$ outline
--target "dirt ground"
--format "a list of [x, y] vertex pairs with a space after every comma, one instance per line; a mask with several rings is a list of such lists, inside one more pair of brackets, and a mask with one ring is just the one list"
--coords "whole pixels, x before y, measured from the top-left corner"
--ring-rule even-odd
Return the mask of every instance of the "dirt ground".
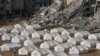
[[100, 56], [100, 50], [96, 50], [95, 48], [91, 50], [90, 49], [89, 53], [83, 54], [80, 56]]

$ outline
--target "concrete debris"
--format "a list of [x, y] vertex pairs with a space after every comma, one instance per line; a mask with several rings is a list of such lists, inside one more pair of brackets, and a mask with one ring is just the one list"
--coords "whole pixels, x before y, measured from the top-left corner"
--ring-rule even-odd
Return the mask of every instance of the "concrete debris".
[[[57, 24], [61, 25], [65, 25], [69, 23], [69, 17], [75, 13], [73, 13], [78, 7], [79, 9], [82, 4], [83, 0], [79, 1], [79, 0], [78, 1], [70, 0], [67, 1], [67, 7], [65, 7], [62, 9], [63, 4], [62, 6], [63, 2], [64, 1], [56, 0], [58, 1], [55, 0], [54, 3], [53, 2], [50, 6], [41, 8], [40, 9], [37, 14], [36, 12], [36, 15], [33, 15], [35, 16], [30, 19], [32, 20], [28, 20], [32, 23], [36, 23], [46, 25]], [[99, 7], [97, 10], [97, 14], [96, 12], [95, 14], [92, 18], [92, 16], [88, 17], [82, 17], [82, 15], [78, 16], [79, 14], [75, 17], [71, 19], [70, 20], [70, 25], [73, 24], [75, 28], [76, 27], [79, 28], [81, 30], [88, 30], [95, 29], [93, 30], [98, 29], [100, 28], [100, 24], [99, 26], [100, 22], [98, 21], [100, 21], [99, 17], [100, 18], [99, 14], [100, 14], [99, 10], [100, 11]]]

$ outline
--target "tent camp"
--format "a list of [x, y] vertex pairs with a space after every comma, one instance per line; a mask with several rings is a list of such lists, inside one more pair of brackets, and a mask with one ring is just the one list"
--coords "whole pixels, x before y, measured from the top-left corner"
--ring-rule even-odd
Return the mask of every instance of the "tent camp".
[[29, 32], [28, 32], [25, 30], [21, 32], [21, 35], [28, 36], [29, 36]]
[[47, 42], [44, 42], [40, 44], [40, 48], [48, 48], [49, 50], [49, 46]]
[[94, 47], [97, 45], [95, 44], [99, 42], [98, 41], [94, 39], [89, 39], [91, 40], [86, 40], [81, 42], [81, 45], [85, 46], [89, 48]]
[[[57, 41], [51, 40], [50, 41], [46, 41], [40, 44], [41, 49], [42, 48], [51, 48], [59, 44]], [[44, 46], [45, 47], [43, 47], [43, 46]]]
[[14, 27], [14, 28], [19, 29], [17, 28], [21, 28], [23, 27], [19, 24], [15, 24]]
[[100, 50], [100, 43], [97, 43], [96, 45], [96, 49], [99, 50]]
[[19, 31], [17, 29], [13, 29], [12, 28], [11, 33], [14, 33], [19, 34]]
[[63, 35], [67, 37], [71, 36], [70, 35], [70, 33], [66, 30], [65, 30], [61, 32], [61, 35]]
[[41, 27], [39, 24], [38, 24], [31, 24], [32, 27], [37, 30], [42, 28]]
[[88, 39], [96, 39], [97, 40], [98, 39], [97, 36], [93, 35], [95, 34], [90, 34], [89, 36], [88, 34]]
[[36, 51], [31, 52], [31, 56], [42, 56], [40, 52], [38, 50], [34, 50]]
[[38, 44], [42, 42], [43, 41], [39, 38], [31, 38], [31, 40], [34, 44]]
[[24, 41], [24, 46], [28, 46], [33, 45], [33, 42], [29, 39], [28, 39]]
[[42, 56], [46, 56], [48, 54], [52, 53], [52, 51], [50, 49], [42, 48], [38, 50], [40, 52]]
[[3, 41], [10, 40], [12, 38], [7, 34], [9, 33], [6, 33], [2, 35], [1, 38]]
[[89, 50], [89, 48], [83, 45], [78, 45], [80, 46], [73, 46], [73, 47], [69, 49], [69, 54], [83, 54], [88, 52]]
[[0, 48], [1, 48], [1, 51], [8, 51], [16, 49], [21, 47], [21, 44], [19, 43], [5, 43], [7, 44], [3, 44]]
[[63, 43], [63, 40], [60, 35], [56, 36], [55, 35], [54, 40], [60, 43]]
[[12, 43], [20, 43], [20, 39], [17, 37], [13, 37], [11, 40]]
[[27, 50], [24, 48], [20, 48], [18, 51], [18, 55], [28, 55], [28, 50]]
[[31, 25], [27, 25], [26, 28], [28, 30], [33, 30], [33, 27]]
[[51, 53], [47, 55], [45, 56], [55, 56], [55, 55]]
[[74, 35], [75, 38], [79, 37], [82, 38], [84, 37], [82, 33], [78, 32], [77, 31]]
[[54, 52], [53, 54], [56, 56], [69, 56], [64, 52]]
[[50, 33], [46, 33], [43, 37], [44, 40], [52, 40], [53, 38], [53, 37]]
[[68, 42], [67, 43], [63, 43], [59, 45], [63, 47], [65, 51], [68, 51], [69, 49], [70, 48], [74, 46], [74, 45]]
[[63, 53], [64, 49], [61, 45], [58, 45], [54, 47], [54, 50], [55, 52], [62, 51]]
[[32, 32], [32, 38], [40, 38], [41, 37], [39, 33], [38, 32], [34, 32], [33, 34]]

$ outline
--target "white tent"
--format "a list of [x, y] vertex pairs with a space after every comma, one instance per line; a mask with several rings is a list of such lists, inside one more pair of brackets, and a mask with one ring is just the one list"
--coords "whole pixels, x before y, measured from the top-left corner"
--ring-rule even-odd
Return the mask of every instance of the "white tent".
[[54, 40], [61, 43], [63, 42], [63, 40], [60, 35], [56, 36], [55, 35]]
[[31, 24], [31, 26], [35, 29], [41, 29], [41, 26], [38, 24]]
[[2, 28], [4, 28], [8, 31], [7, 32], [11, 31], [14, 27], [11, 25], [9, 25]]
[[19, 34], [13, 33], [7, 33], [10, 37], [11, 38]]
[[39, 38], [31, 38], [31, 41], [35, 44], [41, 43], [43, 41]]
[[38, 47], [34, 45], [30, 46], [28, 46], [34, 50], [38, 50]]
[[65, 36], [66, 35], [61, 35], [61, 39], [62, 37], [63, 41], [66, 41], [70, 38]]
[[100, 40], [100, 33], [96, 33], [94, 34], [97, 38], [97, 40]]
[[54, 47], [54, 50], [55, 52], [60, 51], [64, 51], [64, 48], [62, 46], [58, 45]]
[[96, 45], [96, 44], [98, 41], [94, 39], [89, 39], [91, 40], [86, 40], [81, 42], [81, 45], [83, 45], [89, 48], [97, 46]]
[[[20, 33], [24, 31], [25, 31], [27, 30], [23, 27], [24, 28], [19, 28], [17, 29], [19, 32]], [[15, 27], [15, 29], [16, 29], [16, 28]]]
[[57, 29], [59, 33], [60, 33], [66, 30], [67, 29], [65, 29], [62, 27], [59, 27], [54, 29]]
[[74, 45], [78, 44], [77, 43], [77, 42], [74, 38], [70, 38], [69, 37], [68, 42]]
[[79, 37], [82, 38], [84, 37], [83, 34], [79, 33], [81, 32], [76, 32], [74, 35], [75, 38]]
[[96, 49], [99, 50], [100, 50], [100, 43], [97, 43], [96, 45]]
[[31, 25], [27, 25], [26, 28], [28, 30], [33, 30], [33, 27]]
[[10, 40], [10, 36], [6, 33], [3, 35], [1, 36], [3, 37], [1, 37], [3, 41], [8, 40]]
[[26, 22], [22, 22], [21, 24], [23, 27], [27, 27], [25, 26], [30, 25]]
[[64, 35], [58, 35], [60, 34], [57, 35], [53, 37], [54, 39], [55, 40], [59, 42], [63, 42], [69, 40], [67, 39], [69, 38]]
[[45, 41], [49, 46], [49, 48], [51, 48], [59, 44], [57, 41], [51, 40], [49, 41]]
[[29, 39], [28, 39], [24, 41], [24, 46], [34, 45], [33, 44], [33, 42]]
[[30, 45], [29, 48], [32, 48], [34, 50], [38, 50], [38, 47], [34, 45]]
[[27, 29], [27, 31], [30, 35], [31, 34], [35, 32], [37, 31], [34, 29]]
[[89, 36], [88, 34], [88, 39], [96, 39], [97, 40], [98, 39], [97, 36], [93, 35], [95, 34], [90, 34]]
[[52, 51], [50, 49], [42, 48], [38, 50], [42, 55], [42, 56], [46, 56], [48, 54], [52, 53]]
[[87, 35], [92, 34], [90, 32], [86, 31], [77, 31], [80, 33], [84, 35], [85, 36], [89, 36]]
[[26, 40], [31, 38], [28, 36], [23, 35], [19, 35], [19, 39], [22, 40]]
[[31, 45], [23, 47], [24, 48], [30, 53], [33, 51], [38, 50], [38, 48], [34, 45]]
[[59, 33], [55, 33], [54, 35], [54, 33], [50, 33], [50, 34], [53, 38], [53, 40], [56, 36], [61, 35]]
[[35, 32], [37, 30], [33, 29], [34, 28], [30, 25], [28, 25], [27, 27], [26, 25], [26, 30], [31, 34]]
[[1, 27], [0, 30], [2, 32], [7, 32], [7, 29], [3, 27]]
[[61, 32], [61, 35], [63, 35], [67, 37], [71, 36], [70, 35], [70, 33], [66, 30], [65, 30]]
[[21, 44], [19, 43], [5, 43], [7, 44], [3, 44], [1, 47], [1, 51], [9, 51], [16, 48], [20, 48], [21, 46]]
[[86, 31], [77, 31], [82, 34], [83, 34], [84, 38], [87, 39], [87, 36], [91, 34], [90, 32]]
[[12, 43], [20, 43], [20, 39], [17, 37], [13, 37], [11, 40]]
[[79, 37], [75, 38], [69, 38], [68, 41], [69, 42], [74, 45], [79, 44], [80, 44], [80, 42], [84, 41], [84, 39]]
[[41, 40], [46, 32], [47, 33], [45, 30], [39, 30], [41, 31], [36, 31], [39, 33], [41, 37]]
[[49, 48], [49, 46], [47, 42], [44, 42], [40, 44], [40, 48]]
[[55, 34], [59, 33], [60, 32], [56, 29], [52, 29], [51, 28], [50, 33]]
[[50, 33], [56, 33], [54, 34], [59, 33], [63, 33], [61, 32], [65, 31], [65, 29], [61, 27], [57, 28], [54, 28], [50, 30]]
[[77, 46], [73, 46], [73, 47], [69, 49], [69, 54], [83, 54], [88, 52], [89, 50], [89, 48], [85, 46], [81, 45]]
[[77, 44], [80, 44], [80, 42], [84, 41], [84, 38], [76, 37], [78, 38], [73, 38], [76, 40]]
[[24, 48], [20, 48], [18, 51], [18, 55], [28, 55], [28, 51]]
[[54, 52], [53, 54], [56, 56], [69, 56], [64, 52]]
[[52, 40], [52, 38], [51, 34], [47, 33], [43, 36], [44, 41], [45, 40]]
[[19, 29], [17, 28], [21, 28], [23, 27], [19, 24], [15, 24], [14, 27], [14, 28]]
[[68, 55], [71, 56], [81, 56], [78, 54], [70, 54], [72, 55]]
[[7, 44], [5, 44], [1, 46], [0, 45], [1, 51], [10, 51], [10, 49], [8, 45]]
[[24, 36], [18, 35], [13, 37], [14, 38], [19, 38], [20, 41], [25, 41], [26, 37], [25, 39]]
[[69, 49], [70, 48], [74, 46], [74, 45], [68, 42], [66, 43], [61, 44], [59, 45], [63, 47], [65, 51], [68, 51]]
[[0, 36], [2, 36], [5, 32], [0, 31]]
[[19, 31], [17, 29], [13, 29], [12, 28], [11, 33], [15, 33], [19, 34]]
[[33, 34], [32, 32], [32, 38], [40, 38], [41, 37], [39, 33], [38, 32], [34, 32]]
[[51, 53], [47, 55], [45, 56], [55, 56], [55, 55]]
[[71, 36], [73, 36], [77, 31], [74, 27], [71, 29], [67, 29]]
[[38, 50], [34, 50], [36, 51], [31, 52], [31, 56], [42, 56], [40, 52]]
[[29, 36], [29, 33], [25, 30], [21, 32], [21, 35], [28, 36]]

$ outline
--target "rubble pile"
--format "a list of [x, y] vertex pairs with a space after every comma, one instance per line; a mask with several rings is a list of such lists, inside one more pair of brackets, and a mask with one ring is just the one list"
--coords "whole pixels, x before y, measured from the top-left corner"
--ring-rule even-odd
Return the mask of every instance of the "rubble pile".
[[70, 19], [70, 22], [69, 19], [70, 15], [73, 14], [74, 11], [78, 9], [81, 5], [83, 1], [84, 0], [79, 0], [72, 2], [70, 3], [72, 4], [67, 3], [69, 4], [65, 7], [62, 6], [63, 2], [64, 1], [58, 0], [56, 0], [52, 3], [53, 4], [47, 7], [43, 7], [28, 21], [32, 24], [34, 24], [35, 22], [35, 24], [50, 25], [56, 24], [59, 25], [67, 25], [68, 24], [74, 27], [76, 27], [82, 30], [92, 30], [96, 28], [96, 29], [99, 28], [100, 28], [100, 24], [99, 26], [100, 22], [99, 24], [100, 19], [98, 18], [100, 18], [99, 13], [100, 15], [100, 10], [97, 10], [97, 14], [96, 12], [94, 16], [87, 17], [77, 16], [73, 17], [75, 18]]
[[44, 7], [39, 10], [40, 11], [36, 13], [38, 14], [34, 15], [35, 16], [31, 19], [33, 20], [29, 20], [33, 23], [36, 23], [49, 24], [47, 25], [52, 24], [63, 24], [67, 23], [67, 18], [76, 8], [80, 6], [80, 3], [82, 3], [82, 1], [78, 2], [78, 4], [74, 4], [76, 3], [74, 1], [73, 4], [69, 6], [66, 7], [68, 8], [63, 8], [62, 10], [62, 4], [63, 2], [59, 0], [55, 0], [55, 1], [52, 5], [48, 7]]
[[98, 9], [94, 16], [86, 17], [79, 17], [76, 19], [72, 20], [71, 24], [74, 26], [75, 26], [80, 29], [83, 30], [88, 30], [94, 32], [100, 32], [100, 15], [99, 17], [100, 13], [100, 8], [98, 8]]

